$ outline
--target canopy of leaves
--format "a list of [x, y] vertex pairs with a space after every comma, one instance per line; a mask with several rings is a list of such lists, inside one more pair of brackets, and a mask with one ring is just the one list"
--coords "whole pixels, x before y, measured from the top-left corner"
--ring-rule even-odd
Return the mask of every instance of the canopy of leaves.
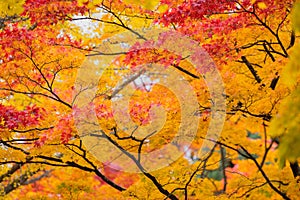
[[[299, 147], [300, 143], [299, 128], [300, 93], [299, 86], [299, 60], [300, 2], [292, 0], [242, 0], [238, 1], [228, 0], [159, 0], [151, 1], [121, 0], [9, 0], [0, 2], [0, 192], [2, 199], [208, 199], [248, 198], [253, 199], [298, 199], [300, 191]], [[214, 109], [216, 102], [207, 82], [210, 65], [206, 63], [198, 71], [190, 60], [203, 58], [200, 54], [195, 57], [175, 55], [171, 49], [156, 48], [150, 36], [143, 33], [150, 28], [176, 32], [187, 37], [203, 48], [213, 60], [224, 83], [225, 90], [222, 95], [226, 101], [226, 109], [219, 111], [226, 113], [223, 129], [219, 139], [205, 138], [215, 114]], [[176, 94], [171, 86], [180, 85], [183, 81], [188, 84], [196, 99], [197, 111], [189, 113], [197, 121], [183, 125], [185, 110], [180, 98], [186, 91]], [[96, 142], [101, 139], [121, 149], [120, 157], [130, 158], [130, 165], [116, 165], [110, 154], [100, 155], [107, 147]], [[165, 154], [157, 155], [157, 160], [169, 162], [167, 166], [152, 171], [146, 167], [156, 162], [144, 159], [143, 155], [161, 149], [168, 144], [172, 145]], [[100, 126], [84, 135], [77, 128], [78, 123], [91, 126], [90, 121], [80, 120], [84, 117], [91, 119], [94, 112]], [[124, 110], [115, 111], [117, 99], [129, 91], [128, 84], [135, 88]], [[192, 127], [197, 127], [192, 144], [177, 143], [177, 133], [183, 128], [183, 137], [190, 136]], [[83, 111], [77, 101], [92, 88], [96, 88], [96, 95], [92, 98], [86, 98], [87, 107]], [[84, 73], [90, 82], [98, 72], [102, 75], [98, 82], [85, 86], [76, 75]], [[100, 65], [96, 71], [81, 71], [90, 60]], [[159, 84], [172, 72], [177, 74], [169, 87]], [[203, 157], [200, 151], [205, 140], [214, 144]], [[127, 121], [120, 125], [117, 112], [125, 116]], [[155, 73], [146, 73], [143, 65], [148, 63], [149, 71], [156, 69]], [[180, 40], [171, 40], [169, 46], [180, 44]], [[157, 40], [162, 43], [166, 37], [162, 33]], [[173, 159], [175, 152], [183, 152], [180, 157]], [[133, 173], [125, 167], [139, 171], [139, 173]], [[102, 64], [111, 61], [108, 65]]]

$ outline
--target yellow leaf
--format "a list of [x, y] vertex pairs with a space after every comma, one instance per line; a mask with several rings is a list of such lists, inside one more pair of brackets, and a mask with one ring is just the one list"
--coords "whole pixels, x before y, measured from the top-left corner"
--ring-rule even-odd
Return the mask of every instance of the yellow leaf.
[[88, 1], [89, 0], [77, 0], [79, 6], [84, 6], [82, 5]]
[[158, 11], [161, 13], [163, 13], [167, 11], [168, 10], [168, 6], [166, 5], [161, 5], [158, 7]]
[[266, 9], [267, 7], [265, 3], [261, 2], [259, 2], [258, 5], [259, 8], [262, 9]]

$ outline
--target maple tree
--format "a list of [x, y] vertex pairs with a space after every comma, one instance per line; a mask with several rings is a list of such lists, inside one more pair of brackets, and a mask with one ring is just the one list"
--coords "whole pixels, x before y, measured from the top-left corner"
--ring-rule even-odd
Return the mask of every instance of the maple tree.
[[[211, 198], [215, 199], [244, 198], [298, 199], [300, 188], [299, 151], [297, 147], [300, 141], [298, 134], [299, 81], [298, 72], [300, 16], [300, 2], [292, 0], [281, 1], [273, 0], [203, 0], [174, 1], [166, 0], [155, 1], [115, 0], [10, 0], [0, 3], [0, 61], [1, 67], [0, 84], [0, 195], [6, 199], [45, 199], [49, 198], [64, 199], [192, 199]], [[202, 57], [211, 57], [224, 83], [225, 90], [222, 95], [227, 104], [225, 109], [214, 113], [217, 100], [207, 81], [211, 75], [211, 62]], [[182, 78], [190, 85], [196, 97], [197, 111], [192, 113], [193, 124], [184, 123], [188, 109], [172, 87], [181, 84]], [[173, 54], [172, 46], [176, 46], [169, 36], [187, 36], [208, 53], [182, 56]], [[219, 138], [205, 136], [217, 113], [226, 113], [222, 132]], [[130, 159], [125, 165], [116, 165], [109, 154], [103, 155], [101, 150], [106, 148], [108, 143], [120, 150], [120, 157]], [[194, 127], [196, 131], [191, 144], [177, 143], [177, 132], [183, 129], [182, 138], [189, 137]], [[126, 95], [132, 82], [135, 90], [126, 104], [115, 103], [118, 95]], [[145, 160], [143, 156], [160, 149], [169, 144], [172, 146], [154, 160]], [[102, 63], [100, 79], [94, 79], [95, 71], [87, 70], [91, 63]], [[149, 32], [142, 31], [155, 28], [170, 34], [160, 35], [156, 44]], [[215, 144], [203, 155], [200, 151], [205, 140]], [[188, 92], [181, 90], [181, 94], [191, 106], [194, 102], [187, 96]], [[84, 96], [91, 88], [95, 88], [96, 95], [91, 98]], [[99, 125], [90, 131], [92, 122], [93, 112]], [[198, 68], [192, 65], [197, 58], [205, 64]], [[154, 162], [159, 166], [170, 159], [167, 166], [150, 169]], [[154, 108], [162, 108], [166, 114], [153, 114]], [[156, 47], [164, 44], [170, 41], [169, 49]], [[181, 50], [186, 54], [184, 45], [177, 37], [175, 42], [182, 44]], [[159, 83], [165, 78], [171, 83], [167, 86]], [[182, 77], [165, 77], [176, 72]], [[152, 63], [146, 70], [141, 66], [145, 63]], [[82, 134], [79, 125], [88, 126]], [[80, 78], [87, 79], [90, 84], [83, 84]], [[155, 75], [144, 74], [153, 69]], [[81, 107], [81, 103], [86, 103], [88, 107]], [[183, 153], [176, 158], [177, 152]], [[118, 119], [117, 115], [126, 117]], [[96, 143], [103, 140], [107, 143]]]

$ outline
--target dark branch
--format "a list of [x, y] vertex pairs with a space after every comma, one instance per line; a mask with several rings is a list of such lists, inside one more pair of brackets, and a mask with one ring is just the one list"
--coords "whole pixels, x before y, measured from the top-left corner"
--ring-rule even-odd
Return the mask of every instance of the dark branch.
[[258, 75], [256, 71], [248, 60], [247, 60], [245, 56], [242, 56], [241, 58], [242, 60], [246, 65], [254, 77], [257, 82], [260, 83], [261, 83], [261, 79]]

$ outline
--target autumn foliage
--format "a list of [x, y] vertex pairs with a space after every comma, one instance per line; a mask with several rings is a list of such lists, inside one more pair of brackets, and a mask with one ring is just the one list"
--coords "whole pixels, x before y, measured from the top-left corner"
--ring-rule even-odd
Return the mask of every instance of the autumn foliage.
[[[247, 199], [298, 199], [300, 194], [300, 158], [299, 113], [300, 109], [299, 66], [300, 1], [294, 0], [181, 0], [175, 1], [165, 0], [8, 0], [0, 3], [0, 198], [7, 199]], [[168, 41], [169, 47], [180, 44], [178, 37], [173, 40], [161, 33], [157, 39], [144, 30], [165, 30], [165, 34], [175, 32], [180, 36], [188, 38], [204, 50], [196, 56], [189, 55], [182, 45], [182, 55], [175, 55], [171, 49], [155, 47]], [[221, 110], [214, 109], [221, 100], [213, 96], [220, 91], [210, 91], [210, 80], [219, 79], [210, 77], [210, 71], [218, 71], [223, 83], [217, 86], [222, 92], [221, 97], [227, 105]], [[219, 113], [223, 113], [222, 130], [218, 138], [205, 136], [209, 130], [216, 131], [211, 125]], [[191, 89], [196, 101], [196, 110], [183, 109], [193, 104], [188, 97], [183, 104], [179, 96]], [[164, 153], [155, 154], [155, 160], [147, 160], [145, 156], [168, 146]], [[118, 156], [113, 157], [105, 144], [109, 144], [120, 150]], [[131, 93], [127, 104], [118, 103], [117, 99]], [[189, 84], [178, 93], [172, 88], [183, 83]], [[203, 146], [207, 140], [214, 144], [202, 154]], [[194, 121], [183, 122], [187, 112]], [[129, 162], [123, 165], [114, 161], [120, 158]], [[202, 61], [204, 65], [194, 66], [192, 60]], [[83, 96], [96, 87], [94, 96]], [[187, 138], [192, 135], [193, 126], [196, 130], [191, 143]], [[96, 65], [98, 70], [87, 70], [91, 64]], [[159, 84], [168, 78], [170, 86]], [[99, 125], [94, 130], [93, 116]], [[93, 82], [95, 74], [101, 74], [100, 78]], [[184, 139], [176, 137], [180, 130]], [[81, 78], [91, 82], [83, 84]], [[78, 126], [87, 127], [83, 132]], [[131, 92], [128, 85], [135, 89]], [[78, 102], [82, 98], [85, 102]]]

